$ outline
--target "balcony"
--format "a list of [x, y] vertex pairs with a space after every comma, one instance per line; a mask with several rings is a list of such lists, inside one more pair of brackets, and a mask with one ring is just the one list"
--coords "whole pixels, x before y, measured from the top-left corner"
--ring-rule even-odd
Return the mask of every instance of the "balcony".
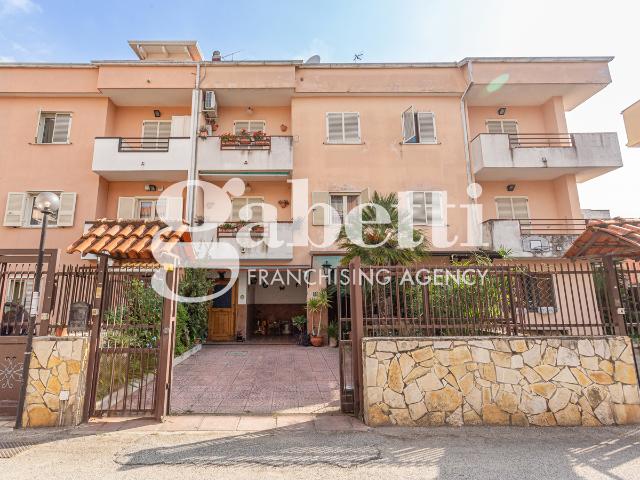
[[[266, 222], [264, 226], [256, 227], [249, 233], [237, 231], [244, 225], [240, 224], [224, 224], [218, 227], [216, 234], [218, 242], [231, 244], [236, 248], [239, 254], [240, 260], [289, 260], [293, 259], [293, 248], [291, 245], [293, 238], [293, 224], [290, 222]], [[283, 245], [278, 247], [270, 247], [266, 244], [268, 236], [273, 234], [274, 227], [277, 240], [283, 242]], [[260, 242], [258, 246], [252, 247], [248, 247], [243, 243], [242, 236], [253, 242]]]
[[200, 175], [205, 175], [210, 178], [228, 178], [232, 176], [246, 177], [270, 180], [289, 178], [293, 167], [293, 141], [291, 136], [277, 136], [265, 137], [259, 141], [241, 141], [237, 139], [222, 139], [219, 135], [198, 140], [198, 148], [197, 159]]
[[174, 137], [153, 139], [145, 138], [97, 137], [94, 143], [94, 148], [92, 170], [110, 181], [181, 180], [186, 178], [189, 165], [190, 151], [190, 139], [186, 137]]
[[499, 220], [493, 219], [483, 222], [483, 240], [485, 247], [495, 251], [502, 249], [510, 251], [510, 255], [517, 258], [540, 257], [552, 258], [563, 256], [576, 238], [585, 230], [588, 219], [538, 219], [516, 220]]
[[575, 174], [578, 182], [586, 181], [623, 166], [617, 133], [575, 133], [573, 134], [480, 134], [471, 143], [471, 151], [475, 178], [479, 181], [536, 180], [551, 180], [567, 174]]

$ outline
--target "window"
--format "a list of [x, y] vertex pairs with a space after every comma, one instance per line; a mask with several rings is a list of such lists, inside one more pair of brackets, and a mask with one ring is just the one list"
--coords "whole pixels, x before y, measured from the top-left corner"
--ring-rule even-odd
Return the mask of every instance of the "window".
[[[34, 207], [35, 199], [40, 191], [31, 191], [29, 192], [9, 192], [7, 196], [7, 200], [3, 225], [14, 227], [34, 227], [42, 225], [43, 214]], [[48, 217], [48, 225], [52, 226], [63, 227], [73, 226], [76, 201], [76, 192], [59, 192], [53, 192], [58, 194], [60, 199], [60, 206], [57, 213]]]
[[148, 140], [159, 139], [166, 139], [171, 137], [171, 121], [163, 121], [147, 120], [143, 121], [142, 136], [145, 141], [141, 143], [142, 149], [160, 149], [165, 147], [167, 140], [155, 142]]
[[239, 135], [244, 130], [249, 133], [254, 133], [260, 131], [265, 133], [266, 127], [266, 122], [262, 120], [243, 120], [239, 121], [234, 121], [234, 134]]
[[43, 144], [64, 144], [69, 143], [69, 135], [71, 123], [71, 113], [40, 112], [38, 127], [36, 137], [36, 143]]
[[[232, 208], [231, 221], [240, 221], [240, 210], [247, 205], [263, 203], [263, 197], [238, 197], [232, 199]], [[251, 216], [248, 222], [260, 222], [262, 219], [262, 208], [251, 208]]]
[[518, 134], [517, 120], [487, 120], [486, 123], [487, 132], [491, 134]]
[[344, 217], [354, 208], [359, 204], [360, 194], [345, 194], [339, 193], [333, 194], [330, 194], [330, 204], [333, 209], [332, 213], [331, 224], [338, 225], [344, 223]]
[[435, 115], [431, 112], [415, 112], [412, 106], [404, 111], [402, 115], [403, 139], [403, 143], [412, 143], [433, 144], [437, 143], [435, 121]]
[[5, 293], [5, 302], [15, 303], [16, 304], [27, 305], [28, 301], [30, 302], [34, 287], [34, 282], [33, 278], [10, 278]]
[[330, 112], [326, 114], [326, 142], [332, 144], [357, 144], [361, 143], [360, 121], [359, 113], [355, 112]]
[[530, 219], [528, 205], [528, 197], [495, 197], [496, 204], [497, 218], [500, 220], [526, 220]]
[[443, 197], [442, 192], [436, 191], [414, 191], [412, 197], [413, 223], [417, 225], [430, 225], [439, 226], [443, 225], [444, 220]]
[[556, 303], [554, 291], [554, 284], [552, 275], [547, 273], [527, 273], [522, 275], [522, 287], [526, 304], [526, 308], [531, 311], [535, 311], [541, 313], [554, 313], [556, 308]]
[[130, 219], [153, 220], [163, 218], [167, 220], [182, 220], [182, 197], [171, 197], [167, 198], [163, 197], [119, 197], [118, 201], [117, 218], [122, 219]]

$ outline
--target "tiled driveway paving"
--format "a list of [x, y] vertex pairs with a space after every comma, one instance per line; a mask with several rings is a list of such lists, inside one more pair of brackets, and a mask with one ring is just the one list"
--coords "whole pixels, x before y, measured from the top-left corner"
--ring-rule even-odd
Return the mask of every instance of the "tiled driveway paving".
[[171, 410], [172, 414], [189, 413], [249, 414], [282, 413], [320, 413], [335, 412], [339, 410], [339, 390], [338, 349], [326, 347], [317, 348], [292, 345], [265, 345], [235, 344], [231, 345], [206, 345], [197, 353], [174, 368], [171, 399]]

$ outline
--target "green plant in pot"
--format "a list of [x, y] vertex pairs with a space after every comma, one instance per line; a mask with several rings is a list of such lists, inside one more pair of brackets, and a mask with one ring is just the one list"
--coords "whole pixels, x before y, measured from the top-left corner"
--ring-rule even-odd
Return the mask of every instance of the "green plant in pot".
[[[322, 313], [331, 306], [331, 301], [327, 290], [326, 288], [319, 291], [311, 298], [307, 302], [306, 308], [311, 317], [311, 323], [312, 327], [310, 340], [312, 345], [317, 347], [322, 346], [323, 342], [322, 331]], [[317, 325], [315, 320], [317, 317]]]
[[339, 332], [338, 323], [334, 321], [335, 322], [330, 322], [327, 327], [327, 332], [329, 340], [329, 346], [332, 347], [337, 347], [338, 345], [338, 336]]
[[308, 346], [309, 344], [308, 335], [306, 331], [307, 327], [307, 317], [304, 315], [298, 315], [293, 317], [292, 318], [292, 323], [294, 327], [298, 330], [299, 334], [298, 343], [299, 345]]

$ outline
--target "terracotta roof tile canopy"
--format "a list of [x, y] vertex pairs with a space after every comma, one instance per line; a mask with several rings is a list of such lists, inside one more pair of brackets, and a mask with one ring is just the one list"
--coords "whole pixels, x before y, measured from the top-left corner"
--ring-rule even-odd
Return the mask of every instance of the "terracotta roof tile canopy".
[[162, 245], [152, 245], [154, 235], [168, 226], [164, 222], [157, 220], [150, 221], [142, 220], [114, 220], [102, 219], [96, 221], [91, 228], [76, 241], [67, 248], [67, 253], [73, 253], [105, 255], [115, 259], [154, 261], [152, 252], [158, 248], [164, 251], [169, 251], [177, 242], [190, 240], [187, 224], [162, 233], [160, 237]]
[[594, 220], [588, 223], [586, 230], [577, 238], [565, 254], [565, 258], [577, 258], [610, 256], [621, 257], [640, 257], [640, 219], [625, 219], [617, 218], [610, 220]]

